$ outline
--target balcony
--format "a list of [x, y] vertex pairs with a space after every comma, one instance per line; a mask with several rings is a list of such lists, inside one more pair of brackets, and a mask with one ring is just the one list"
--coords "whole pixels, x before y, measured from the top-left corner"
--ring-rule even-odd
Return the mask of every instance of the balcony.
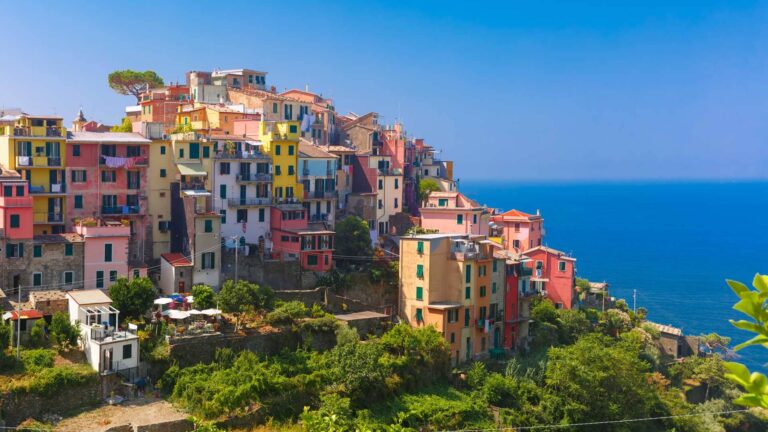
[[262, 197], [260, 198], [231, 198], [227, 200], [229, 207], [250, 207], [269, 206], [271, 203], [271, 197]]
[[242, 173], [236, 175], [236, 181], [240, 183], [253, 183], [268, 182], [272, 182], [272, 174], [262, 173]]
[[[114, 166], [110, 168], [125, 168], [140, 167], [144, 167], [148, 166], [148, 156], [125, 156], [103, 155], [99, 156], [113, 157], [120, 157], [125, 159], [125, 163], [120, 166]], [[106, 160], [101, 157], [99, 159], [99, 165], [103, 167], [107, 166]], [[133, 159], [131, 163], [128, 162], [129, 159]]]
[[309, 221], [312, 222], [326, 222], [329, 220], [330, 216], [329, 214], [313, 214], [315, 215], [311, 215]]
[[0, 197], [0, 207], [7, 207], [5, 208], [14, 207], [31, 207], [33, 202], [32, 196], [25, 196], [23, 197]]
[[43, 126], [18, 126], [13, 128], [13, 135], [23, 137], [53, 137], [64, 138], [63, 129], [59, 127]]
[[195, 181], [191, 181], [189, 182], [182, 182], [180, 185], [181, 190], [193, 190], [200, 191], [207, 190], [204, 182]]
[[49, 224], [56, 223], [54, 224], [63, 223], [63, 213], [52, 213], [40, 212], [42, 213], [34, 212], [34, 224]]
[[223, 151], [219, 150], [221, 151], [216, 152], [214, 156], [215, 159], [232, 160], [243, 159], [254, 160], [252, 159], [265, 160], [270, 160], [269, 156], [264, 154], [260, 152], [252, 151], [254, 152], [244, 151]]
[[16, 165], [20, 167], [62, 167], [62, 162], [60, 157], [38, 156], [16, 156]]
[[333, 199], [337, 198], [337, 191], [304, 191], [304, 198], [309, 200], [314, 199]]
[[48, 185], [30, 185], [29, 188], [30, 194], [39, 195], [49, 194], [51, 195], [66, 194], [66, 188], [64, 184], [50, 184]]
[[124, 206], [101, 206], [101, 215], [131, 215], [140, 214], [141, 212], [140, 206]]

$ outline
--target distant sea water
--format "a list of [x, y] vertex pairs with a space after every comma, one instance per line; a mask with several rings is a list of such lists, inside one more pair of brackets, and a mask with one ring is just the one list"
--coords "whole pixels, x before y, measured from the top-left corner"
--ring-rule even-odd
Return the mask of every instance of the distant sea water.
[[[637, 290], [637, 306], [648, 308], [650, 320], [682, 328], [684, 333], [694, 335], [713, 332], [731, 337], [733, 346], [750, 338], [752, 334], [733, 328], [727, 320], [745, 317], [731, 308], [738, 299], [725, 283], [726, 278], [742, 281], [750, 286], [755, 273], [768, 274], [768, 182], [526, 183], [511, 181], [462, 181], [459, 190], [483, 204], [505, 210], [513, 208], [532, 213], [539, 209], [544, 219], [546, 245], [573, 254], [577, 259], [577, 274], [593, 281], [608, 281], [612, 296], [626, 299], [631, 308], [633, 290]], [[767, 371], [768, 351], [761, 347], [750, 347], [739, 352], [742, 361], [752, 369]]]

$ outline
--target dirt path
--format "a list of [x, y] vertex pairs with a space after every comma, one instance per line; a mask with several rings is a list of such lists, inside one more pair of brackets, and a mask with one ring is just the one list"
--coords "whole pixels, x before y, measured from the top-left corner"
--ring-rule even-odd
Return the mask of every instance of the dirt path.
[[152, 397], [126, 402], [121, 405], [112, 406], [106, 405], [96, 409], [82, 413], [74, 417], [65, 419], [58, 424], [55, 430], [65, 432], [93, 431], [98, 432], [103, 431], [110, 427], [127, 424], [136, 425], [142, 425], [187, 418], [187, 414], [174, 408], [171, 404], [161, 399], [156, 399]]

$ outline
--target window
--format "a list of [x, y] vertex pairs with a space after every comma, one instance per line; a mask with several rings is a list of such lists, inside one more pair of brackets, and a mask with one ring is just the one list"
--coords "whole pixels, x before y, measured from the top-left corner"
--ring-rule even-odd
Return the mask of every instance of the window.
[[466, 283], [470, 283], [471, 281], [471, 269], [472, 271], [471, 265], [466, 265], [465, 268], [465, 281]]
[[25, 196], [25, 186], [16, 186], [16, 195], [17, 197], [21, 197]]
[[448, 203], [448, 199], [438, 199], [438, 206], [441, 207], [447, 207]]
[[72, 152], [73, 156], [77, 157], [80, 156], [80, 145], [78, 144], [73, 144], [72, 148]]
[[222, 175], [226, 175], [230, 174], [230, 163], [226, 162], [222, 162], [220, 165], [220, 174]]
[[4, 186], [3, 191], [3, 196], [8, 197], [12, 196], [13, 192], [13, 190], [12, 186]]
[[167, 176], [167, 174], [166, 169], [160, 169], [160, 177], [163, 178]]
[[73, 254], [73, 244], [65, 244], [65, 256], [72, 256]]
[[221, 222], [222, 224], [226, 224], [226, 215], [227, 213], [225, 209], [223, 209], [219, 211], [219, 212], [221, 216]]
[[423, 266], [422, 264], [418, 264], [416, 274], [418, 278], [423, 278], [424, 275]]
[[473, 224], [477, 224], [477, 214], [473, 214]]
[[263, 208], [259, 208], [258, 215], [258, 221], [260, 222], [264, 222], [265, 220], [265, 209]]
[[469, 286], [468, 285], [465, 289], [465, 299], [470, 299], [471, 297], [471, 287]]
[[213, 221], [209, 219], [206, 219], [204, 222], [204, 232], [208, 233], [212, 233], [213, 231]]
[[126, 344], [122, 346], [122, 358], [123, 360], [132, 358], [132, 344]]
[[417, 253], [419, 254], [423, 254], [424, 250], [424, 242], [422, 241], [418, 241], [417, 244]]
[[133, 278], [138, 278], [140, 277], [140, 273], [139, 269], [134, 269], [133, 272]]
[[23, 243], [14, 244], [12, 243], [6, 243], [6, 258], [23, 258]]
[[492, 282], [492, 294], [495, 294], [497, 291], [497, 284], [496, 282]]
[[244, 223], [248, 222], [248, 213], [247, 209], [238, 209], [237, 212], [237, 222], [240, 223]]
[[104, 272], [102, 271], [97, 271], [96, 274], [96, 288], [103, 288], [104, 286]]
[[107, 262], [112, 262], [112, 244], [109, 244], [109, 243], [104, 245], [104, 261]]
[[416, 318], [417, 322], [421, 322], [424, 320], [423, 315], [423, 311], [421, 308], [417, 308], [416, 311]]
[[101, 178], [102, 182], [108, 183], [112, 183], [116, 182], [116, 171], [112, 170], [103, 170], [101, 173]]
[[83, 207], [83, 196], [81, 195], [75, 195], [74, 198], [74, 208], [77, 209], [82, 209]]
[[163, 144], [163, 146], [160, 146], [160, 153], [161, 155], [165, 155], [166, 153], [166, 148]]
[[394, 180], [394, 189], [399, 189], [399, 180], [400, 179], [396, 178]]
[[222, 199], [226, 199], [227, 197], [227, 189], [226, 184], [222, 184], [221, 186], [220, 184], [220, 198]]
[[398, 208], [398, 198], [394, 198], [394, 208]]
[[184, 158], [184, 148], [179, 148], [179, 158]]
[[288, 155], [294, 155], [294, 147], [293, 145], [289, 145], [288, 148]]
[[480, 286], [479, 291], [479, 296], [481, 297], [485, 297], [487, 293], [487, 289], [486, 286]]
[[272, 112], [276, 114], [277, 112], [278, 114], [278, 105], [277, 103], [273, 103], [272, 108]]
[[458, 214], [457, 217], [457, 223], [458, 225], [462, 225], [463, 223], [463, 216], [462, 214]]
[[416, 300], [423, 300], [423, 287], [419, 287], [416, 287]]
[[450, 342], [451, 344], [455, 343], [455, 333], [453, 332], [451, 332], [450, 337]]
[[470, 322], [470, 312], [469, 308], [465, 308], [464, 311], [464, 327], [468, 327]]
[[318, 263], [318, 259], [317, 255], [308, 255], [307, 258], [307, 265], [310, 266], [316, 266]]
[[199, 159], [200, 155], [200, 144], [198, 143], [189, 143], [189, 158], [192, 159]]
[[562, 272], [566, 271], [566, 262], [564, 261], [559, 261], [558, 263], [558, 267], [559, 271], [563, 271]]
[[41, 286], [42, 284], [42, 273], [38, 272], [34, 272], [36, 273], [33, 273], [33, 286]]
[[514, 227], [515, 232], [520, 232], [521, 225], [520, 223], [516, 223], [515, 222]]
[[378, 190], [382, 190], [383, 188], [383, 181], [384, 180], [380, 179], [378, 181]]
[[71, 173], [71, 179], [73, 183], [82, 183], [86, 182], [87, 177], [87, 173], [86, 170], [72, 170]]
[[520, 247], [520, 240], [516, 240], [518, 239], [514, 240], [513, 241], [513, 247], [517, 249], [521, 248]]
[[20, 215], [16, 214], [12, 214], [11, 216], [10, 214], [10, 227], [13, 228], [19, 228], [20, 226]]
[[298, 132], [298, 128], [297, 125], [290, 125], [289, 128], [289, 132], [293, 134]]
[[42, 256], [42, 245], [34, 245], [33, 248], [33, 257], [38, 258]]
[[459, 317], [459, 313], [458, 309], [449, 309], [447, 312], [447, 319], [448, 323], [453, 323], [458, 322]]
[[289, 165], [288, 168], [288, 175], [294, 175], [294, 167], [293, 165]]
[[381, 199], [379, 199], [378, 202], [378, 209], [383, 209], [383, 203]]
[[275, 155], [279, 156], [281, 153], [281, 147], [278, 143], [278, 145], [275, 145]]
[[109, 281], [111, 282], [115, 282], [117, 279], [117, 271], [113, 270], [112, 269], [109, 273]]
[[72, 271], [65, 271], [63, 275], [63, 281], [65, 285], [70, 285], [73, 283], [74, 277], [74, 272]]
[[280, 165], [276, 165], [275, 168], [275, 174], [276, 176], [280, 176], [281, 174], [281, 169]]
[[203, 270], [208, 269], [215, 269], [215, 253], [213, 252], [209, 252], [207, 253], [203, 253], [202, 256], [202, 268]]
[[209, 158], [210, 156], [210, 146], [203, 146], [203, 151], [202, 156], [203, 154], [203, 158]]
[[495, 274], [498, 270], [498, 261], [496, 260], [494, 260], [492, 264], [492, 270]]

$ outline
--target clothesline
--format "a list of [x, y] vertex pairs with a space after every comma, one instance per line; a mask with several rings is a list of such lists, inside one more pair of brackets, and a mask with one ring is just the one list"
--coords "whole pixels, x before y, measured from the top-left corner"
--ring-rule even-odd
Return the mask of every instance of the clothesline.
[[106, 166], [113, 168], [117, 168], [124, 167], [129, 169], [134, 168], [137, 163], [144, 159], [141, 157], [120, 157], [101, 155], [101, 156], [105, 161]]

